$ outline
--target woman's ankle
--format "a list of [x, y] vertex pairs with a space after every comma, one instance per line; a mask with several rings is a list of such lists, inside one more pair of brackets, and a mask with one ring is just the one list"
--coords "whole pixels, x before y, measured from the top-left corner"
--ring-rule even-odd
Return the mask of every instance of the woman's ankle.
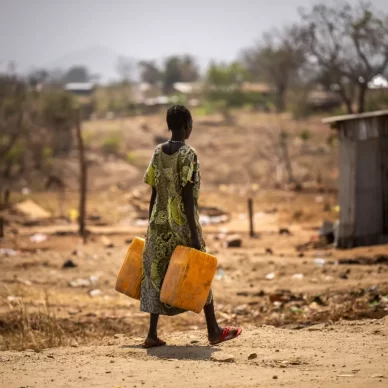
[[153, 333], [149, 332], [147, 336], [147, 338], [155, 340], [159, 339], [158, 338], [157, 333]]
[[208, 337], [211, 338], [218, 337], [222, 332], [222, 328], [217, 325], [217, 326], [214, 327], [210, 329], [208, 327]]

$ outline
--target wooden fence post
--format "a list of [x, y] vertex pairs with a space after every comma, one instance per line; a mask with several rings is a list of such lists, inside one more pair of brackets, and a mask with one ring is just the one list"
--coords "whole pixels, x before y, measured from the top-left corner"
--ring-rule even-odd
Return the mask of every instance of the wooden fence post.
[[252, 198], [249, 198], [248, 201], [249, 220], [250, 224], [250, 237], [252, 237], [252, 239], [255, 235], [254, 228], [254, 221], [253, 202]]
[[4, 238], [4, 218], [0, 216], [0, 238]]
[[1, 211], [2, 211], [8, 208], [10, 197], [11, 191], [8, 189], [7, 188], [4, 192], [4, 198], [3, 197], [3, 193], [1, 190], [0, 193], [0, 238], [4, 238], [5, 234], [5, 220], [1, 213]]
[[79, 157], [80, 189], [79, 212], [79, 233], [82, 238], [84, 243], [86, 243], [87, 236], [86, 223], [86, 211], [87, 189], [87, 168], [85, 156], [84, 142], [83, 142], [81, 126], [81, 114], [80, 109], [76, 109], [75, 120], [76, 134], [78, 143], [79, 153]]

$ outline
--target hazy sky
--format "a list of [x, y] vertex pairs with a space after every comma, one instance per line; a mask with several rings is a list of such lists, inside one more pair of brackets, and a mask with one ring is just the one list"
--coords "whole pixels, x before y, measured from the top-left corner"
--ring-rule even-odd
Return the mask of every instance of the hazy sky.
[[[89, 56], [90, 62], [114, 61], [109, 56], [125, 55], [139, 59], [160, 58], [173, 53], [193, 53], [203, 65], [210, 59], [228, 60], [235, 58], [240, 49], [253, 43], [263, 31], [296, 19], [298, 6], [305, 6], [316, 2], [312, 0], [125, 0], [0, 0], [0, 67], [13, 59], [21, 70], [34, 66], [54, 66], [76, 59], [78, 54], [80, 62]], [[372, 0], [378, 8], [388, 11], [388, 0]], [[97, 62], [95, 68], [102, 67]]]

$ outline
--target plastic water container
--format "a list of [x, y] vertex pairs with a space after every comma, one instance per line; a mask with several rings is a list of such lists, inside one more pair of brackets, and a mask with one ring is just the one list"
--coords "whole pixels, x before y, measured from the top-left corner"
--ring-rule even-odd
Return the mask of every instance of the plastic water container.
[[217, 265], [217, 261], [216, 257], [189, 247], [178, 246], [173, 253], [161, 290], [160, 301], [169, 305], [198, 313], [200, 313], [206, 302], [216, 270]]
[[122, 265], [117, 279], [116, 284], [115, 290], [123, 294], [135, 299], [140, 300], [140, 295], [142, 276], [142, 256], [144, 248], [144, 239], [136, 237], [130, 244], [124, 261]]

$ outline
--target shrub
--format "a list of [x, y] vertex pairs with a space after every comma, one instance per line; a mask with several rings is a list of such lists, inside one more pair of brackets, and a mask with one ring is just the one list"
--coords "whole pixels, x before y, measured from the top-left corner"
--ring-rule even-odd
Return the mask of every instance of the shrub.
[[136, 158], [136, 156], [134, 152], [132, 151], [128, 151], [126, 155], [126, 159], [129, 164], [133, 164], [135, 162]]
[[307, 102], [307, 101], [303, 99], [299, 99], [290, 104], [290, 110], [294, 119], [299, 120], [304, 119], [308, 117], [313, 113], [311, 107]]
[[116, 155], [116, 157], [119, 153], [120, 147], [120, 138], [117, 136], [111, 136], [106, 138], [103, 142], [102, 149], [104, 154], [107, 155]]
[[52, 158], [53, 154], [53, 152], [51, 148], [47, 146], [46, 145], [43, 149], [43, 156], [46, 160], [50, 160]]
[[305, 142], [306, 142], [312, 138], [311, 133], [308, 129], [304, 129], [304, 131], [303, 129], [299, 135], [300, 139], [304, 141]]

